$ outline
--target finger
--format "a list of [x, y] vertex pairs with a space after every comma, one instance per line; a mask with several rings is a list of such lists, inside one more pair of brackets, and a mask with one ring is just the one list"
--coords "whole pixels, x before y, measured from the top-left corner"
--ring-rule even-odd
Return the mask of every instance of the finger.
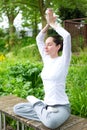
[[57, 16], [53, 16], [54, 18], [55, 21], [57, 18]]
[[51, 13], [52, 15], [53, 13], [53, 12], [52, 8], [48, 8], [45, 12], [47, 14]]

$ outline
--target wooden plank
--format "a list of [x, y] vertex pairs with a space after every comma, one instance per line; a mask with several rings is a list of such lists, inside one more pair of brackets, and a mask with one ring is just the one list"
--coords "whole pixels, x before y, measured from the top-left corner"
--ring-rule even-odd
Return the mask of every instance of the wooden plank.
[[[19, 127], [18, 121], [19, 122], [23, 123], [22, 124], [22, 129], [24, 130], [24, 125], [35, 129], [36, 130], [52, 130], [47, 128], [40, 122], [31, 120], [20, 117], [14, 114], [13, 110], [13, 106], [18, 103], [27, 102], [27, 100], [11, 95], [8, 96], [0, 97], [0, 112], [4, 113], [5, 115], [10, 117], [15, 120], [16, 120], [18, 125], [17, 126], [17, 130], [19, 130], [18, 126]], [[71, 115], [69, 119], [60, 127], [54, 130], [87, 130], [87, 119], [81, 118], [77, 116]], [[1, 118], [1, 114], [0, 116]], [[2, 127], [1, 125], [0, 127]]]
[[[87, 124], [87, 120], [86, 120], [83, 118], [82, 118], [75, 116], [72, 115], [60, 128], [60, 130], [81, 130], [79, 129], [83, 130], [83, 126], [85, 125], [85, 120]], [[87, 127], [86, 128], [87, 130]]]

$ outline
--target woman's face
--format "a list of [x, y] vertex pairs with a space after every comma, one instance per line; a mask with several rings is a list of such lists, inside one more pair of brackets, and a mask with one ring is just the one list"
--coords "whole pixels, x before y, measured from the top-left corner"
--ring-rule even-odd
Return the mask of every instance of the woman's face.
[[54, 58], [58, 56], [58, 51], [60, 47], [60, 45], [58, 45], [56, 46], [55, 42], [54, 42], [52, 37], [48, 37], [45, 42], [45, 50], [46, 54], [52, 56], [50, 57]]

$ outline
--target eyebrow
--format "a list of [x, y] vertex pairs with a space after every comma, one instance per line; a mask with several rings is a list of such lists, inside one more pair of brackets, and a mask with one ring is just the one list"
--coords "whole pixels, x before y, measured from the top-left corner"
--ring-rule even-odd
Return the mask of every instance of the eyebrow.
[[47, 45], [52, 44], [52, 42], [47, 42], [49, 43], [44, 43]]

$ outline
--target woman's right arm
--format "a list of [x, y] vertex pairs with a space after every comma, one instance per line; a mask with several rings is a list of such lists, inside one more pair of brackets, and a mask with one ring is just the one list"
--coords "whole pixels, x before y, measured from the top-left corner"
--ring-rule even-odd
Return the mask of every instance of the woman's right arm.
[[44, 54], [44, 49], [45, 45], [44, 40], [47, 30], [48, 32], [49, 26], [47, 23], [46, 25], [39, 33], [36, 38], [37, 45], [41, 56], [42, 58], [43, 59], [44, 59], [45, 53]]

